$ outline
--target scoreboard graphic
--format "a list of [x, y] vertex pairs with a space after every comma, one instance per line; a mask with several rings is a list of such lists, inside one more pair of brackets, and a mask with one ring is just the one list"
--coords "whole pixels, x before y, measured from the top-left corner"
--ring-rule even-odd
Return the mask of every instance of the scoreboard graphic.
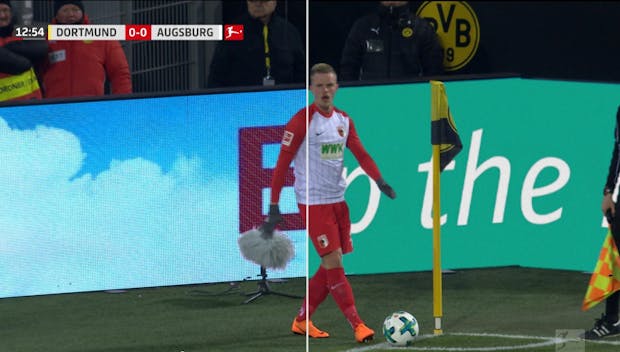
[[36, 26], [23, 26], [17, 27], [15, 33], [17, 37], [30, 40], [95, 40], [143, 41], [160, 40], [195, 40], [199, 41], [244, 40], [244, 30], [243, 25], [237, 24], [213, 25], [152, 25], [148, 24], [106, 25], [89, 25], [58, 25]]

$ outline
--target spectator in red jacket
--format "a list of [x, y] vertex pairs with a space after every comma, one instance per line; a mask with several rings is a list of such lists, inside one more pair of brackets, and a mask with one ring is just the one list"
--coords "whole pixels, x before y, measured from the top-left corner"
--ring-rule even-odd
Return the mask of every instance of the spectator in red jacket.
[[[105, 81], [110, 81], [110, 94], [128, 94], [132, 92], [132, 87], [130, 71], [123, 49], [118, 41], [49, 41], [48, 58], [42, 70], [42, 78], [44, 97], [48, 98], [86, 96], [100, 96], [105, 94]], [[85, 13], [82, 1], [54, 1], [55, 16], [51, 23], [56, 24], [89, 24], [89, 19]]]

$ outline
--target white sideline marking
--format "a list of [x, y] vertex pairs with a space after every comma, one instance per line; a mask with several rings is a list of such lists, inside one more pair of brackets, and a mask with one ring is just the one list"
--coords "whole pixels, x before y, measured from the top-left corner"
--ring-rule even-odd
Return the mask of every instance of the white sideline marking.
[[[389, 345], [387, 342], [346, 350], [345, 352], [359, 352], [372, 351], [377, 349], [381, 349], [407, 351], [435, 351], [458, 352], [488, 352], [510, 350], [520, 350], [547, 346], [569, 342], [582, 341], [578, 339], [571, 339], [552, 337], [517, 335], [498, 334], [486, 333], [449, 333], [444, 335], [484, 337], [494, 337], [510, 339], [521, 339], [544, 340], [540, 342], [519, 345], [507, 346], [471, 347], [417, 347], [413, 346], [405, 347], [397, 347]], [[620, 346], [620, 341], [611, 341], [589, 340], [586, 342], [591, 343], [607, 345], [615, 345]], [[443, 335], [420, 335], [419, 339], [427, 339]]]

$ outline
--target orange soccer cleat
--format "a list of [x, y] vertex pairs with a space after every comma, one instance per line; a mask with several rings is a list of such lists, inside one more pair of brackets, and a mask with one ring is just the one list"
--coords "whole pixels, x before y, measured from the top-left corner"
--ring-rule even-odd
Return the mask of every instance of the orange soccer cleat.
[[[308, 333], [309, 337], [316, 338], [325, 338], [329, 337], [329, 333], [320, 330], [313, 325], [312, 321], [307, 320], [308, 328]], [[302, 335], [306, 335], [306, 320], [298, 321], [294, 319], [292, 324], [291, 331], [296, 334]]]
[[355, 337], [357, 342], [362, 343], [368, 342], [372, 340], [374, 337], [374, 331], [361, 322], [355, 329]]

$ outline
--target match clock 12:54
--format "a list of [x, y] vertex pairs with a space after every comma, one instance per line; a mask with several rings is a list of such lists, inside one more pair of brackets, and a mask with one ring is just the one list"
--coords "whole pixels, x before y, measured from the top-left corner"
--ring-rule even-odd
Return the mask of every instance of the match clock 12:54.
[[15, 36], [25, 39], [47, 39], [46, 30], [47, 28], [44, 26], [15, 26]]

